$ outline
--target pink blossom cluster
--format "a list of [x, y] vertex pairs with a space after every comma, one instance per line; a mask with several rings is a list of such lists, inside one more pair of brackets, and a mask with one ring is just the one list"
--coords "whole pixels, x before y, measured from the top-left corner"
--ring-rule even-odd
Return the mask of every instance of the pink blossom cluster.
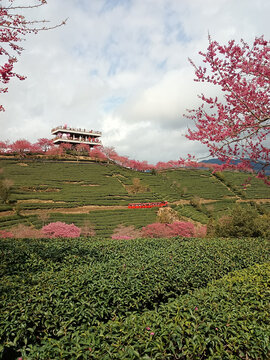
[[49, 139], [44, 138], [40, 138], [37, 142], [32, 144], [28, 140], [24, 139], [20, 139], [15, 141], [16, 142], [11, 143], [8, 141], [0, 141], [0, 154], [13, 154], [11, 153], [19, 154], [24, 156], [28, 153], [38, 153], [36, 154], [48, 153], [48, 151], [54, 147], [53, 145], [53, 141]]
[[206, 226], [200, 225], [202, 226], [195, 227], [194, 223], [182, 221], [177, 221], [171, 224], [157, 223], [150, 224], [142, 228], [142, 237], [159, 238], [163, 238], [161, 237], [167, 238], [179, 236], [182, 237], [202, 237], [206, 235]]
[[[47, 21], [43, 20], [26, 19], [25, 15], [27, 10], [36, 8], [46, 4], [46, 0], [37, 0], [36, 4], [34, 3], [27, 5], [23, 4], [23, 7], [20, 1], [16, 4], [16, 0], [9, 0], [5, 4], [1, 4], [0, 9], [1, 28], [0, 37], [0, 41], [1, 45], [0, 50], [0, 56], [6, 58], [2, 60], [3, 66], [0, 66], [0, 83], [7, 85], [12, 77], [16, 77], [20, 80], [24, 80], [25, 77], [13, 71], [14, 65], [18, 60], [18, 56], [24, 51], [23, 47], [18, 45], [24, 40], [27, 34], [36, 34], [40, 31], [54, 28], [62, 25], [66, 22], [51, 27], [47, 27], [43, 24]], [[8, 91], [8, 87], [0, 87], [0, 93], [4, 93]], [[0, 104], [0, 111], [5, 111], [4, 107]], [[21, 9], [25, 10], [22, 13]]]
[[49, 224], [42, 227], [41, 231], [46, 237], [53, 238], [63, 237], [68, 238], [75, 238], [80, 236], [81, 231], [82, 230], [73, 224], [67, 224], [59, 221], [57, 222], [49, 223]]
[[13, 227], [8, 231], [4, 230], [0, 230], [0, 238], [42, 238], [46, 237], [47, 238], [75, 238], [79, 237], [81, 233], [81, 229], [73, 224], [67, 224], [63, 222], [57, 221], [59, 222], [54, 222], [44, 226], [39, 230], [32, 227], [21, 224]]
[[268, 145], [269, 141], [270, 127], [270, 42], [261, 37], [255, 39], [251, 47], [242, 40], [240, 44], [230, 40], [227, 45], [222, 46], [217, 42], [212, 40], [209, 35], [209, 44], [206, 53], [200, 52], [205, 65], [197, 67], [191, 59], [190, 61], [194, 68], [197, 82], [206, 82], [218, 86], [222, 91], [222, 98], [201, 95], [202, 104], [199, 108], [190, 110], [187, 117], [195, 122], [196, 129], [188, 132], [187, 139], [199, 141], [207, 146], [211, 156], [218, 157], [224, 164], [224, 168], [229, 167], [233, 160], [240, 160], [243, 167], [251, 167], [251, 162], [261, 164], [263, 168], [258, 176], [265, 179], [264, 167], [270, 164], [270, 150]]

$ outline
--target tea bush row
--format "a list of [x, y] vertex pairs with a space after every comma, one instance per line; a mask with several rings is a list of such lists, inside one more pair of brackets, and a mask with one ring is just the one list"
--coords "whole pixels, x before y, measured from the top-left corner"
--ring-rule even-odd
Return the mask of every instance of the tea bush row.
[[1, 292], [2, 314], [0, 321], [0, 332], [1, 344], [11, 351], [42, 343], [50, 339], [65, 341], [77, 332], [83, 333], [91, 326], [99, 326], [118, 316], [126, 316], [132, 313], [140, 313], [148, 309], [152, 309], [177, 297], [198, 288], [205, 287], [209, 281], [220, 278], [231, 271], [269, 260], [269, 242], [261, 239], [246, 239], [186, 240], [174, 238], [175, 239], [141, 239], [129, 241], [110, 241], [75, 239], [60, 240], [54, 239], [22, 240], [6, 239], [0, 241], [2, 255], [1, 272]]
[[207, 224], [208, 220], [209, 222], [209, 217], [202, 212], [196, 209], [191, 205], [183, 205], [181, 206], [177, 206], [176, 209], [178, 212], [180, 216], [182, 216], [190, 218], [195, 221], [199, 222], [203, 224]]
[[220, 359], [225, 360], [245, 359], [256, 360], [267, 360], [270, 356], [269, 280], [270, 276], [270, 263], [260, 265], [256, 265], [244, 270], [236, 271], [219, 280], [213, 282], [204, 289], [200, 289], [191, 294], [185, 295], [166, 305], [162, 305], [157, 309], [139, 314], [130, 315], [126, 317], [117, 317], [112, 321], [82, 330], [78, 329], [58, 339], [49, 336], [38, 345], [34, 344], [23, 348], [22, 353], [28, 359], [51, 359], [55, 358], [68, 359], [78, 358], [83, 359], [109, 360], [113, 359], [126, 360], [134, 360], [138, 359], [175, 360], [197, 359], [208, 360]]
[[13, 216], [0, 217], [0, 229], [7, 229], [13, 226], [20, 224], [29, 224], [29, 219], [26, 217], [22, 217], [18, 215], [11, 215]]
[[202, 198], [209, 199], [220, 199], [225, 196], [229, 196], [234, 195], [225, 187], [214, 177], [212, 175], [210, 171], [204, 170], [194, 169], [196, 170], [188, 169], [179, 169], [177, 170], [169, 170], [165, 172], [166, 176], [170, 179], [178, 183], [183, 190], [185, 188], [187, 193], [192, 194], [192, 196], [198, 196]]
[[270, 198], [270, 191], [269, 187], [261, 180], [256, 178], [255, 175], [251, 174], [236, 172], [224, 171], [221, 175], [224, 183], [228, 186], [233, 188], [237, 192], [244, 193], [247, 199], [266, 198]]
[[88, 220], [94, 225], [97, 235], [111, 235], [115, 227], [120, 224], [127, 225], [133, 225], [137, 227], [141, 227], [151, 223], [155, 222], [157, 211], [157, 209], [154, 208], [150, 209], [144, 209], [110, 210], [102, 210], [92, 211], [88, 214], [66, 214], [54, 213], [50, 215], [50, 221], [62, 221], [68, 223], [73, 223], [78, 226], [81, 227], [86, 220]]

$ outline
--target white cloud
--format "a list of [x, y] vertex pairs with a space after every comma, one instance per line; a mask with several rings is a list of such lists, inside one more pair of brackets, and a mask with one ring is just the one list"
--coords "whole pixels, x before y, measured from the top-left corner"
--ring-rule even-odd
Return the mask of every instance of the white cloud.
[[233, 38], [251, 41], [256, 36], [264, 34], [269, 39], [270, 32], [268, 17], [270, 10], [270, 2], [263, 0], [204, 0], [128, 0], [115, 1], [107, 0], [59, 0], [51, 2], [33, 12], [33, 18], [51, 19], [53, 24], [69, 17], [66, 26], [29, 37], [23, 45], [26, 49], [16, 65], [17, 71], [29, 77], [23, 82], [13, 79], [9, 86], [9, 93], [2, 96], [1, 102], [6, 108], [6, 112], [0, 114], [1, 132], [1, 140], [24, 138], [34, 141], [41, 137], [50, 137], [50, 129], [56, 125], [65, 124], [103, 131], [103, 145], [114, 146], [119, 153], [133, 158], [155, 162], [176, 159], [189, 153], [206, 154], [202, 145], [187, 140], [183, 135], [188, 127], [193, 125], [183, 117], [184, 109], [197, 107], [200, 103], [196, 94], [207, 89], [212, 94], [216, 91], [193, 81], [193, 69], [188, 60], [188, 56], [197, 63], [201, 62], [197, 51], [206, 49], [208, 30], [212, 37], [223, 43]]

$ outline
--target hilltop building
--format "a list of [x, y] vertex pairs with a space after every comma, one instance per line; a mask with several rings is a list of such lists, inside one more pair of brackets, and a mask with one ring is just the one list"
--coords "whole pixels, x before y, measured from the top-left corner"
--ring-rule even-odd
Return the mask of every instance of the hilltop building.
[[52, 135], [56, 135], [53, 141], [55, 145], [59, 145], [63, 143], [74, 145], [81, 144], [85, 144], [90, 146], [91, 147], [98, 146], [96, 145], [101, 145], [100, 136], [101, 138], [102, 133], [99, 131], [88, 130], [79, 128], [73, 128], [69, 127], [66, 125], [62, 126], [56, 126], [58, 127], [52, 129], [51, 132]]

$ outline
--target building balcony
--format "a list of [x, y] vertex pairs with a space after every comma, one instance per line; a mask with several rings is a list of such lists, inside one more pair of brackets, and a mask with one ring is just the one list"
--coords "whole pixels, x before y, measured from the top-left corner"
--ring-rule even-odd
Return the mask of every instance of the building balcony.
[[90, 139], [69, 138], [65, 137], [58, 137], [58, 136], [53, 139], [53, 143], [56, 145], [58, 145], [62, 143], [79, 144], [84, 144], [88, 145], [93, 146], [101, 145], [102, 144], [100, 140], [98, 138]]
[[57, 126], [51, 130], [51, 134], [53, 135], [57, 135], [58, 133], [73, 134], [87, 136], [95, 137], [99, 137], [103, 134], [99, 131], [89, 130], [78, 128], [73, 128], [65, 126]]

